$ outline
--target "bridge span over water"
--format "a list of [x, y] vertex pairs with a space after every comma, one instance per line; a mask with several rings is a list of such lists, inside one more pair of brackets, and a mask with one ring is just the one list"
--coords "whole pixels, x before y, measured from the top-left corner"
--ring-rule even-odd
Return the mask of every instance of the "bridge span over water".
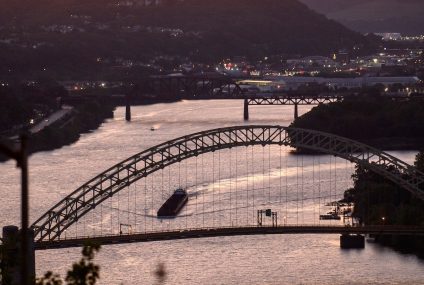
[[[313, 105], [324, 104], [343, 101], [346, 98], [352, 96], [332, 91], [318, 93], [312, 92], [303, 94], [291, 91], [285, 92], [282, 90], [274, 90], [267, 92], [252, 92], [245, 88], [240, 84], [241, 80], [217, 73], [199, 73], [190, 75], [176, 75], [152, 76], [147, 80], [137, 85], [131, 94], [127, 94], [126, 103], [126, 120], [131, 121], [131, 100], [140, 100], [145, 97], [151, 100], [152, 96], [158, 100], [173, 99], [239, 99], [244, 100], [244, 119], [249, 120], [249, 106], [294, 105], [294, 117], [298, 118], [298, 105]], [[409, 96], [398, 95], [400, 96], [390, 96], [390, 100], [403, 101], [407, 101], [411, 99]], [[424, 96], [415, 96], [414, 99], [424, 100]], [[385, 95], [381, 98], [387, 98]]]
[[264, 227], [255, 226], [237, 227], [233, 227], [190, 229], [170, 231], [145, 233], [132, 233], [116, 235], [78, 237], [61, 240], [45, 241], [38, 242], [34, 245], [37, 250], [74, 247], [82, 246], [89, 241], [98, 244], [106, 245], [111, 244], [117, 244], [173, 240], [230, 236], [253, 235], [286, 234], [345, 234], [349, 235], [353, 234], [357, 235], [361, 234], [378, 235], [410, 235], [424, 236], [424, 227], [398, 226], [362, 226], [358, 227], [340, 226], [326, 226], [307, 225], [303, 226], [286, 226]]
[[[346, 189], [344, 185], [337, 187], [340, 177], [349, 177], [347, 172], [341, 176], [336, 174], [340, 166], [331, 164], [334, 156], [361, 166], [382, 176], [403, 188], [419, 199], [424, 200], [424, 174], [409, 164], [387, 153], [353, 140], [317, 131], [279, 126], [252, 125], [231, 127], [209, 130], [191, 134], [162, 143], [134, 155], [99, 174], [65, 197], [34, 222], [32, 228], [35, 234], [35, 245], [36, 249], [76, 246], [88, 237], [101, 243], [120, 243], [218, 236], [265, 234], [319, 234], [336, 233], [367, 234], [423, 234], [424, 229], [419, 227], [377, 225], [371, 226], [353, 226], [353, 219], [349, 227], [340, 222], [326, 223], [316, 219], [325, 207], [334, 207], [335, 215], [342, 212], [335, 203], [344, 194], [336, 189]], [[186, 188], [190, 198], [186, 209], [174, 219], [159, 219], [155, 213], [176, 187]], [[307, 168], [296, 154], [297, 164], [282, 161], [282, 148], [297, 148], [331, 155], [329, 167], [324, 167], [314, 158]], [[265, 208], [278, 209], [280, 220], [273, 225], [257, 223], [256, 215]], [[314, 171], [320, 168], [330, 173], [326, 178], [320, 177]], [[310, 175], [310, 182], [304, 183], [299, 181], [300, 173], [304, 176]], [[352, 211], [351, 206], [347, 205], [343, 215]], [[209, 161], [202, 161], [208, 153], [211, 157]], [[209, 181], [199, 181], [209, 174]], [[262, 160], [253, 156], [260, 152]], [[268, 153], [258, 150], [268, 147]], [[306, 219], [311, 223], [304, 227]], [[186, 182], [190, 174], [192, 181]], [[271, 181], [278, 181], [273, 186]]]

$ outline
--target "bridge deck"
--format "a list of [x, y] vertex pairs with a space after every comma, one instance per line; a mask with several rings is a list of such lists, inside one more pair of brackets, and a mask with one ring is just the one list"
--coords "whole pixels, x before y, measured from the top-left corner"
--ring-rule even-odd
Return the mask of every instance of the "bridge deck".
[[104, 245], [107, 244], [117, 244], [139, 242], [145, 242], [184, 239], [208, 237], [248, 235], [288, 234], [371, 234], [380, 235], [384, 234], [389, 235], [424, 235], [424, 227], [388, 226], [363, 226], [359, 227], [337, 226], [289, 226], [267, 227], [249, 226], [251, 227], [207, 228], [158, 232], [125, 234], [119, 235], [84, 237], [65, 239], [50, 241], [35, 242], [35, 249], [39, 250], [46, 249], [77, 247], [82, 246], [87, 240]]

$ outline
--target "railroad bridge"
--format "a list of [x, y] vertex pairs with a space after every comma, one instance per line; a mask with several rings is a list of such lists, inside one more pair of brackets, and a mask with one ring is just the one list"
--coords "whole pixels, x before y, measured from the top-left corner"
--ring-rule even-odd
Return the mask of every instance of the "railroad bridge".
[[[247, 90], [239, 83], [241, 80], [217, 73], [206, 72], [189, 75], [172, 75], [152, 76], [148, 79], [140, 84], [136, 85], [132, 93], [126, 95], [126, 120], [131, 121], [131, 107], [132, 101], [139, 101], [148, 94], [157, 100], [174, 99], [237, 99], [244, 100], [244, 119], [249, 121], [249, 106], [294, 105], [294, 118], [298, 118], [298, 105], [313, 105], [324, 104], [343, 101], [347, 96], [336, 92], [300, 94], [289, 92], [274, 91], [272, 92], [254, 92]], [[391, 100], [404, 101], [412, 99], [404, 96], [391, 96]], [[423, 100], [424, 96], [416, 96], [415, 99]]]

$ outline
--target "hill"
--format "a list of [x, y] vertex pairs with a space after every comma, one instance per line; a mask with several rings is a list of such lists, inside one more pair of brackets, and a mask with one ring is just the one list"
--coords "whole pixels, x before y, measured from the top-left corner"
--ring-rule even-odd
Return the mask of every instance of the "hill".
[[341, 48], [351, 49], [355, 46], [361, 46], [363, 53], [373, 47], [366, 38], [311, 10], [305, 5], [296, 0], [168, 0], [159, 5], [144, 6], [145, 0], [124, 0], [120, 1], [102, 0], [39, 0], [36, 5], [24, 0], [11, 3], [5, 2], [0, 3], [1, 22], [0, 37], [5, 40], [0, 42], [0, 61], [6, 64], [0, 66], [0, 76], [14, 71], [31, 76], [37, 75], [42, 71], [48, 75], [58, 75], [73, 78], [82, 74], [116, 73], [111, 67], [125, 68], [129, 66], [150, 66], [153, 58], [161, 57], [161, 61], [171, 61], [170, 66], [189, 60], [208, 63], [214, 63], [230, 56], [246, 56], [253, 59], [279, 54], [327, 55]]
[[352, 29], [363, 33], [376, 32], [397, 32], [409, 35], [424, 34], [424, 19], [422, 16], [424, 12], [424, 2], [420, 0], [300, 0], [313, 9], [324, 14], [330, 18], [338, 21]]

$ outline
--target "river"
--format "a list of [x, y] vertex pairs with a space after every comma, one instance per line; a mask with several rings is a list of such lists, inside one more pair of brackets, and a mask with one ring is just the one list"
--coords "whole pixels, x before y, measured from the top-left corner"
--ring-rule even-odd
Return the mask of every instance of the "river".
[[[412, 255], [402, 254], [372, 243], [367, 243], [364, 250], [340, 250], [338, 235], [278, 235], [274, 236], [251, 236], [225, 237], [107, 246], [103, 247], [96, 258], [101, 267], [100, 284], [153, 284], [157, 282], [154, 272], [160, 264], [164, 264], [166, 275], [165, 284], [424, 284], [424, 262]], [[30, 220], [37, 218], [62, 198], [95, 175], [122, 160], [149, 147], [173, 138], [199, 131], [220, 127], [247, 124], [243, 120], [243, 106], [241, 101], [224, 100], [220, 101], [184, 101], [176, 103], [132, 107], [132, 123], [124, 121], [124, 108], [117, 108], [113, 118], [108, 120], [92, 133], [84, 134], [78, 142], [54, 151], [36, 153], [30, 157]], [[219, 180], [219, 188], [226, 196], [235, 184], [244, 187], [240, 177], [245, 176], [246, 186], [257, 198], [267, 185], [270, 197], [281, 190], [280, 171], [285, 171], [281, 163], [294, 169], [292, 174], [286, 172], [290, 185], [295, 185], [299, 163], [310, 172], [303, 174], [302, 196], [315, 190], [316, 181], [310, 169], [317, 169], [318, 161], [310, 156], [293, 155], [290, 151], [269, 148], [265, 154], [269, 156], [269, 167], [256, 167], [256, 158], [252, 158], [250, 169], [241, 169], [236, 173], [228, 166], [219, 177], [214, 176], [214, 180]], [[19, 171], [13, 162], [0, 163], [1, 196], [0, 225], [19, 224]], [[36, 252], [37, 275], [51, 269], [63, 275], [73, 262], [80, 258], [80, 249], [44, 250]], [[289, 125], [293, 117], [293, 106], [259, 106], [250, 108], [250, 124]], [[352, 172], [352, 165], [340, 163], [332, 167], [331, 163], [321, 169], [322, 175], [330, 177], [327, 187], [331, 191], [331, 175], [337, 180], [344, 181], [332, 190], [339, 193], [351, 184], [349, 177]], [[314, 201], [302, 206], [301, 223], [315, 223], [318, 212], [324, 201]], [[212, 183], [196, 186], [198, 175], [193, 178], [193, 162], [186, 164], [191, 182], [185, 182], [193, 193], [202, 193], [202, 188], [218, 187]], [[415, 152], [401, 151], [390, 153], [410, 163], [414, 160]], [[297, 204], [285, 208], [284, 218], [289, 222], [290, 212]], [[250, 223], [254, 222], [256, 208], [245, 216]], [[234, 217], [222, 214], [223, 223], [234, 223]], [[221, 159], [231, 167], [231, 161], [237, 152]], [[310, 110], [309, 106], [301, 106], [300, 114]], [[320, 161], [332, 161], [330, 156], [321, 156]], [[136, 231], [147, 230], [140, 225], [135, 222]], [[215, 223], [215, 218], [206, 217], [206, 223]], [[185, 223], [198, 223], [199, 220], [186, 220]], [[260, 186], [257, 191], [252, 184], [256, 182]], [[195, 211], [193, 204], [186, 211]], [[158, 221], [151, 218], [152, 225]], [[164, 187], [172, 188], [169, 183]]]

